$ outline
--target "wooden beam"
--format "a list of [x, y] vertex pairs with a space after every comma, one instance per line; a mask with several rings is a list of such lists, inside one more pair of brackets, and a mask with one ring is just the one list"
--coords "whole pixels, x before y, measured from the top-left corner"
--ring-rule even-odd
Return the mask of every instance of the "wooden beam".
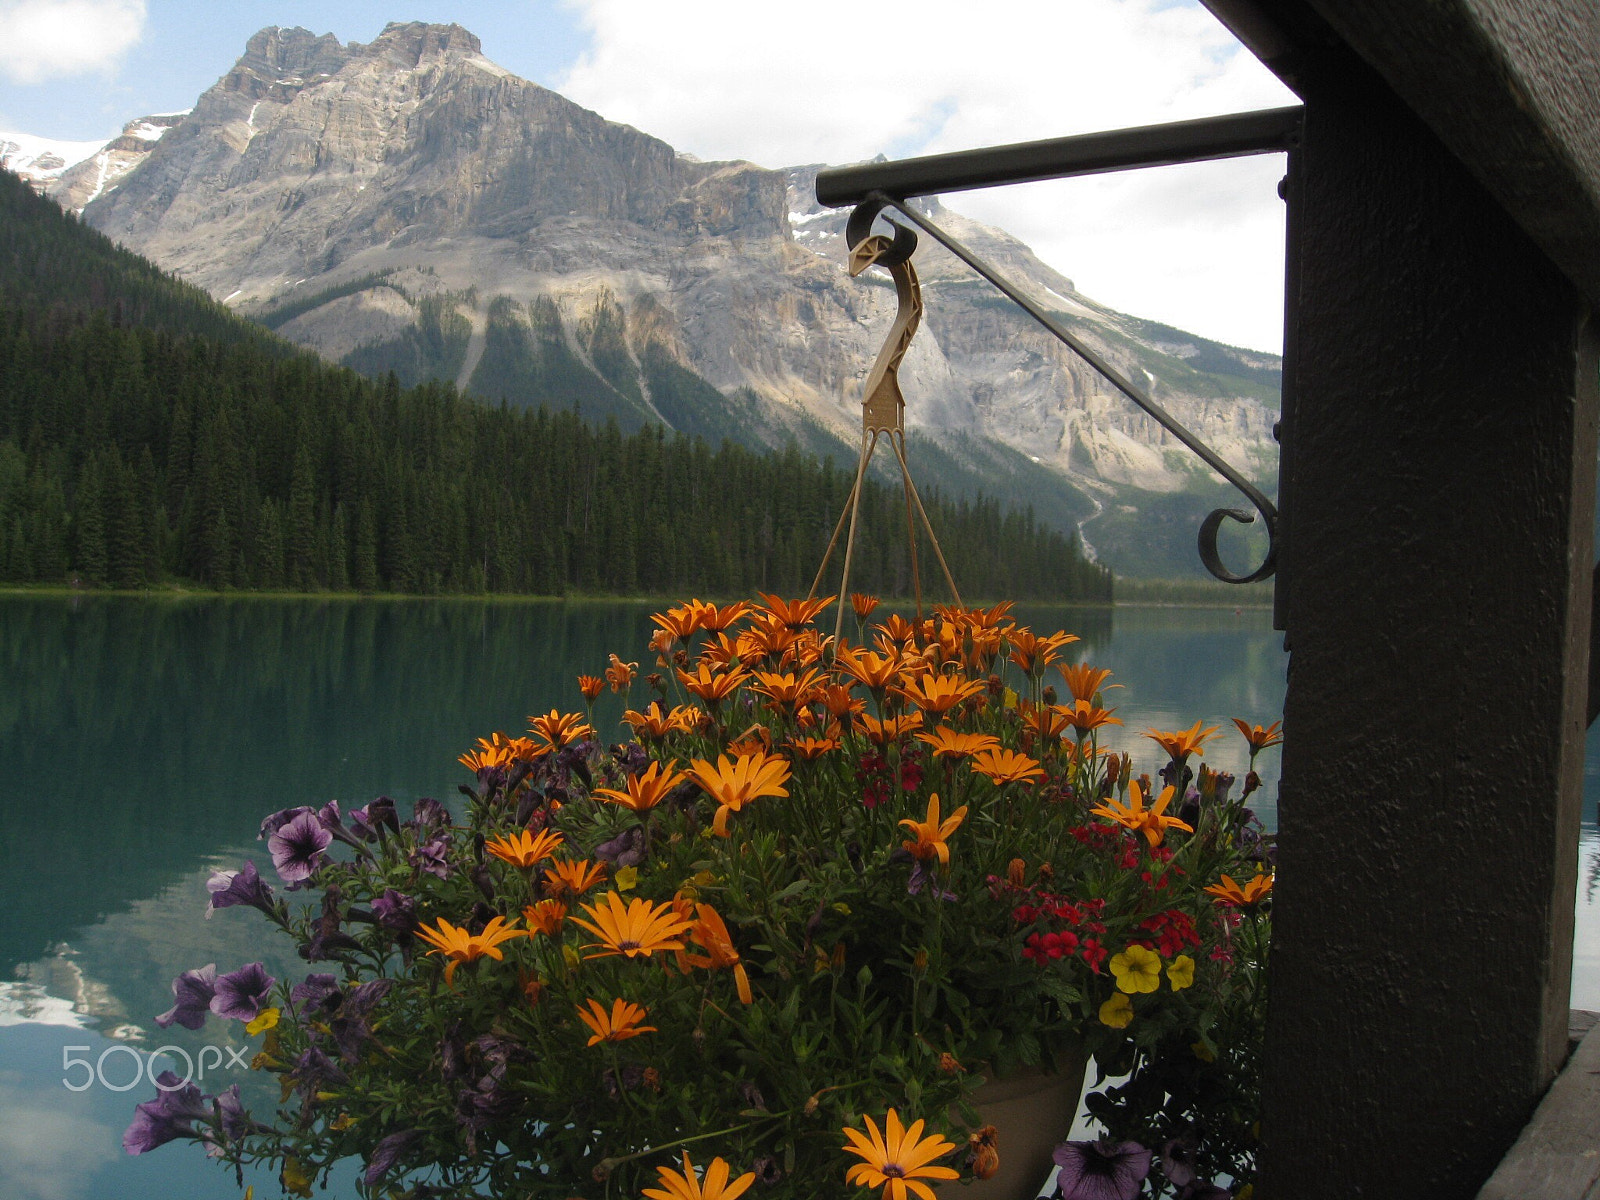
[[1477, 1195], [1476, 1200], [1586, 1200], [1600, 1184], [1600, 1029], [1593, 1028], [1593, 1014], [1589, 1013], [1591, 1026], [1510, 1151]]
[[1300, 90], [1302, 64], [1330, 42], [1338, 41], [1358, 53], [1463, 164], [1596, 308], [1600, 310], [1600, 4], [1585, 0], [1202, 0], [1205, 5], [1292, 88]]

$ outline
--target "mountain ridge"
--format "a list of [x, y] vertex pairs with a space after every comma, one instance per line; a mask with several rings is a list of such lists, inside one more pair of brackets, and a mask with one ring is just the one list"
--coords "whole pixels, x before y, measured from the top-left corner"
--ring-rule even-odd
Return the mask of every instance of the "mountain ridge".
[[[245, 55], [137, 165], [83, 209], [89, 223], [335, 362], [455, 381], [484, 398], [532, 403], [553, 380], [582, 394], [585, 411], [633, 423], [664, 419], [653, 392], [671, 374], [696, 421], [756, 444], [803, 443], [852, 460], [859, 429], [858, 389], [894, 310], [889, 288], [844, 274], [843, 213], [819, 209], [811, 189], [816, 167], [774, 171], [745, 162], [703, 163], [634, 128], [616, 124], [490, 62], [462, 27], [393, 23], [365, 46], [302, 30], [265, 29], [250, 39]], [[918, 256], [928, 313], [903, 367], [908, 425], [928, 444], [994, 444], [990, 480], [1039, 467], [1053, 523], [1074, 524], [1105, 508], [1140, 507], [1149, 491], [1180, 497], [1207, 492], [1206, 473], [1174, 440], [945, 252], [925, 240]], [[1083, 295], [1018, 241], [933, 202], [939, 220], [1043, 302], [1229, 459], [1270, 486], [1275, 474], [1276, 360], [1117, 313]], [[1121, 536], [1101, 552], [1138, 574], [1138, 539]]]

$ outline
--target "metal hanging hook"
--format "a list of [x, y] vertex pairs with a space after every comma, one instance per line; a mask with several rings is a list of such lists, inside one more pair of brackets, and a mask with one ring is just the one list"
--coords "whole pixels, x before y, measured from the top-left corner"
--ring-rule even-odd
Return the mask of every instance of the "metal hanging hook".
[[[847, 225], [847, 241], [852, 230], [867, 230], [884, 208], [893, 208], [923, 230], [1014, 302], [1034, 320], [1088, 363], [1092, 368], [1205, 462], [1249, 500], [1257, 512], [1234, 508], [1220, 508], [1209, 513], [1198, 530], [1198, 553], [1204, 566], [1217, 580], [1238, 585], [1268, 578], [1276, 571], [1278, 510], [1265, 494], [1081, 339], [1074, 335], [975, 254], [907, 204], [881, 191], [873, 191], [854, 209]], [[1231, 573], [1222, 563], [1217, 546], [1217, 535], [1225, 518], [1244, 524], [1253, 523], [1257, 513], [1261, 516], [1268, 538], [1268, 549], [1261, 564], [1246, 574]]]

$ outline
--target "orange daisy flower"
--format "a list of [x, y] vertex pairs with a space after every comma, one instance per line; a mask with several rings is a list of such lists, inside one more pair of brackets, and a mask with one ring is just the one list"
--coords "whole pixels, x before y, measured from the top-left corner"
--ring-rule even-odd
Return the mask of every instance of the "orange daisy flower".
[[1175, 793], [1175, 787], [1169, 785], [1163, 791], [1154, 806], [1148, 809], [1144, 808], [1144, 795], [1137, 781], [1128, 784], [1129, 803], [1123, 804], [1113, 798], [1108, 798], [1105, 805], [1092, 808], [1091, 813], [1106, 817], [1135, 832], [1142, 832], [1152, 847], [1162, 842], [1166, 829], [1173, 828], [1192, 833], [1194, 828], [1179, 819], [1163, 815]]
[[841, 746], [838, 737], [815, 738], [811, 737], [792, 738], [787, 744], [800, 758], [810, 761], [836, 750]]
[[624, 663], [614, 652], [610, 657], [610, 664], [603, 673], [613, 693], [621, 694], [630, 687], [638, 668], [638, 662]]
[[559, 749], [570, 743], [594, 736], [594, 730], [587, 724], [581, 714], [562, 714], [553, 708], [550, 713], [543, 716], [528, 716], [530, 732], [545, 739], [553, 749]]
[[488, 768], [505, 769], [524, 759], [534, 759], [548, 752], [548, 748], [536, 746], [529, 738], [523, 737], [508, 740], [501, 732], [494, 732], [489, 739], [478, 738], [478, 748], [467, 752], [458, 758], [463, 765], [475, 772]]
[[846, 646], [838, 652], [835, 661], [839, 668], [875, 692], [881, 692], [900, 675], [903, 660], [896, 656], [881, 655], [875, 652]]
[[1192, 727], [1184, 731], [1166, 732], [1149, 729], [1143, 736], [1155, 741], [1175, 760], [1184, 760], [1191, 753], [1203, 754], [1202, 743], [1217, 731], [1217, 727], [1211, 727], [1201, 730], [1201, 721], [1197, 720]]
[[699, 627], [699, 611], [691, 605], [670, 608], [665, 614], [652, 614], [650, 618], [668, 638], [665, 648], [670, 648], [671, 644], [680, 641], [687, 642]]
[[1036, 781], [1043, 778], [1045, 774], [1036, 760], [1011, 750], [1002, 748], [977, 753], [972, 757], [971, 770], [984, 775], [997, 785], [1021, 781]]
[[878, 606], [880, 602], [878, 598], [860, 593], [851, 593], [850, 598], [853, 611], [858, 620], [865, 621]]
[[943, 866], [949, 863], [949, 850], [945, 840], [961, 825], [968, 810], [964, 804], [941, 823], [939, 796], [935, 793], [930, 796], [925, 821], [919, 822], [909, 819], [903, 819], [898, 823], [912, 830], [915, 839], [902, 842], [905, 849], [918, 859], [925, 860], [937, 857]]
[[530, 932], [540, 933], [553, 938], [558, 934], [568, 913], [567, 905], [556, 899], [547, 899], [523, 908], [522, 914]]
[[606, 684], [602, 677], [580, 674], [577, 678], [579, 689], [586, 702], [592, 703], [600, 694]]
[[1274, 877], [1259, 872], [1253, 879], [1241, 886], [1229, 875], [1223, 874], [1219, 884], [1207, 886], [1204, 890], [1216, 896], [1215, 903], [1236, 905], [1241, 907], [1253, 905], [1269, 896], [1273, 887]]
[[658, 741], [677, 729], [678, 725], [671, 715], [665, 713], [660, 701], [652, 701], [643, 713], [633, 710], [627, 710], [623, 715], [623, 720], [631, 726], [636, 736]]
[[525, 829], [509, 836], [486, 842], [484, 848], [492, 855], [520, 868], [531, 867], [549, 857], [564, 842], [560, 835], [545, 828], [535, 837]]
[[862, 729], [870, 740], [879, 745], [886, 745], [910, 734], [921, 728], [923, 723], [922, 714], [914, 712], [880, 720], [868, 714], [862, 713], [859, 718]]
[[881, 636], [898, 647], [903, 648], [916, 640], [916, 629], [909, 621], [897, 614], [892, 614], [878, 625], [877, 629]]
[[698, 627], [713, 635], [719, 634], [748, 613], [752, 607], [748, 601], [742, 601], [719, 608], [714, 604], [691, 601], [691, 605], [698, 605]]
[[1011, 629], [1005, 635], [1011, 649], [1009, 660], [1030, 676], [1039, 672], [1056, 661], [1060, 649], [1079, 640], [1076, 636], [1061, 631], [1045, 637], [1036, 636], [1028, 628], [1019, 626]]
[[1039, 740], [1051, 745], [1064, 734], [1070, 724], [1058, 707], [1036, 705], [1024, 699], [1019, 705], [1022, 727]]
[[1123, 722], [1112, 715], [1115, 709], [1103, 709], [1086, 700], [1074, 700], [1073, 705], [1056, 705], [1056, 711], [1060, 712], [1071, 727], [1076, 730], [1080, 738], [1098, 728], [1108, 725], [1119, 725]]
[[871, 1116], [865, 1116], [868, 1134], [846, 1126], [843, 1131], [848, 1140], [844, 1150], [865, 1160], [849, 1168], [845, 1181], [864, 1187], [883, 1187], [882, 1200], [905, 1200], [909, 1194], [924, 1200], [936, 1200], [935, 1192], [922, 1180], [953, 1180], [959, 1178], [959, 1172], [949, 1167], [927, 1165], [956, 1148], [955, 1144], [935, 1135], [923, 1139], [924, 1120], [916, 1120], [909, 1129], [903, 1128], [895, 1108], [889, 1108], [882, 1135]]
[[597, 904], [582, 906], [593, 921], [574, 916], [571, 920], [602, 939], [582, 947], [598, 951], [584, 958], [594, 958], [621, 955], [631, 959], [666, 950], [682, 950], [685, 944], [677, 937], [689, 929], [691, 923], [675, 912], [671, 904], [654, 905], [642, 898], [635, 898], [626, 905], [616, 891], [604, 893]]
[[754, 1000], [747, 974], [721, 915], [708, 905], [701, 903], [696, 905], [698, 919], [690, 933], [691, 939], [706, 950], [706, 955], [685, 954], [680, 957], [688, 965], [701, 968], [718, 969], [732, 968], [738, 994], [742, 1003], [749, 1006]]
[[445, 967], [445, 979], [447, 986], [453, 986], [453, 974], [458, 965], [486, 956], [503, 961], [503, 954], [498, 947], [500, 943], [513, 938], [528, 936], [528, 931], [506, 928], [503, 916], [495, 916], [485, 926], [480, 934], [469, 934], [465, 928], [457, 927], [444, 918], [439, 918], [434, 929], [422, 924], [418, 929], [417, 936], [433, 948], [428, 953], [442, 953], [450, 960]]
[[672, 788], [684, 780], [684, 774], [676, 770], [676, 760], [668, 760], [664, 765], [658, 761], [652, 761], [641, 774], [629, 776], [625, 782], [625, 790], [602, 787], [594, 789], [591, 794], [638, 812], [644, 812], [656, 806]]
[[958, 675], [930, 673], [897, 688], [899, 694], [925, 712], [941, 716], [969, 697], [982, 693], [985, 685], [981, 682], [967, 680]]
[[545, 889], [553, 897], [558, 898], [567, 894], [581, 895], [606, 877], [606, 868], [603, 864], [593, 863], [586, 860], [561, 860], [553, 862], [545, 871]]
[[731, 762], [726, 755], [719, 755], [715, 768], [706, 760], [693, 760], [688, 773], [719, 805], [713, 821], [713, 831], [717, 836], [728, 837], [727, 818], [730, 812], [739, 812], [745, 804], [762, 797], [787, 797], [789, 793], [784, 786], [790, 775], [790, 764], [782, 757], [758, 753], [739, 756]]
[[695, 673], [691, 674], [682, 670], [677, 671], [678, 677], [686, 689], [710, 705], [716, 705], [736, 690], [748, 677], [748, 672], [736, 669], [725, 672], [715, 672], [706, 663], [699, 663]]
[[682, 1152], [683, 1173], [664, 1166], [657, 1167], [661, 1188], [644, 1188], [642, 1194], [650, 1200], [735, 1200], [749, 1188], [756, 1178], [754, 1172], [750, 1171], [729, 1182], [730, 1166], [722, 1157], [714, 1157], [706, 1168], [703, 1179], [697, 1176], [687, 1153]]
[[766, 611], [774, 621], [790, 629], [797, 630], [812, 623], [819, 614], [835, 599], [831, 596], [799, 600], [786, 601], [775, 595], [758, 592]]
[[1281, 720], [1273, 722], [1270, 726], [1264, 727], [1258, 724], [1252, 726], [1239, 718], [1232, 718], [1233, 722], [1248, 742], [1252, 758], [1262, 750], [1282, 743], [1282, 735], [1280, 731]]
[[755, 671], [756, 683], [752, 685], [752, 690], [767, 696], [773, 703], [790, 707], [805, 702], [821, 680], [821, 673], [814, 669], [808, 669], [800, 674]]
[[1065, 665], [1057, 663], [1056, 667], [1063, 677], [1070, 692], [1075, 700], [1092, 701], [1097, 693], [1102, 690], [1105, 682], [1113, 673], [1108, 669], [1091, 667], [1087, 664]]
[[916, 739], [930, 746], [936, 756], [952, 761], [984, 751], [1000, 749], [1000, 741], [995, 737], [988, 734], [961, 732], [941, 724], [931, 732], [920, 732], [915, 735]]
[[638, 1036], [645, 1032], [656, 1032], [656, 1027], [639, 1024], [649, 1015], [642, 1006], [616, 998], [609, 1014], [599, 1001], [593, 999], [587, 1000], [591, 1010], [586, 1011], [579, 1005], [576, 1010], [579, 1018], [594, 1033], [586, 1044], [591, 1047], [604, 1042], [616, 1042]]

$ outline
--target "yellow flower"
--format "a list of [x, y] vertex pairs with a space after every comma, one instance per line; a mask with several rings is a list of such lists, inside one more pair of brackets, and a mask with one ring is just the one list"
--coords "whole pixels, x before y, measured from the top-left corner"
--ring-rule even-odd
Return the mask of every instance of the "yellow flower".
[[727, 817], [730, 812], [739, 812], [745, 804], [762, 797], [787, 797], [789, 793], [784, 786], [789, 777], [789, 764], [783, 757], [759, 753], [741, 756], [730, 762], [726, 755], [719, 755], [715, 768], [706, 760], [692, 760], [688, 775], [706, 791], [719, 805], [713, 821], [713, 832], [720, 837], [728, 836]]
[[883, 1187], [883, 1200], [905, 1200], [909, 1193], [923, 1200], [936, 1200], [936, 1194], [922, 1179], [951, 1180], [959, 1178], [959, 1172], [949, 1167], [926, 1165], [955, 1149], [954, 1144], [936, 1135], [921, 1138], [924, 1122], [919, 1119], [907, 1129], [902, 1126], [896, 1110], [889, 1108], [882, 1135], [871, 1116], [864, 1116], [868, 1130], [866, 1134], [849, 1127], [842, 1129], [848, 1140], [843, 1148], [846, 1153], [854, 1154], [864, 1160], [848, 1169], [845, 1181], [864, 1187]]
[[682, 782], [685, 776], [676, 770], [676, 760], [669, 760], [665, 765], [653, 760], [641, 774], [629, 776], [625, 782], [625, 790], [602, 787], [593, 789], [592, 795], [612, 802], [637, 812], [644, 812], [656, 806], [674, 786]]
[[596, 949], [597, 953], [585, 955], [589, 958], [622, 955], [631, 958], [650, 955], [663, 950], [683, 950], [684, 944], [678, 937], [689, 929], [691, 922], [676, 913], [670, 904], [654, 905], [642, 898], [635, 898], [626, 904], [614, 890], [603, 895], [597, 904], [582, 906], [594, 921], [573, 916], [572, 921], [599, 937], [602, 941], [585, 945], [584, 949]]
[[903, 842], [905, 849], [918, 859], [925, 860], [937, 857], [942, 864], [949, 865], [949, 851], [946, 840], [961, 824], [967, 812], [967, 806], [963, 805], [942, 822], [940, 818], [940, 799], [936, 792], [929, 797], [925, 821], [919, 822], [909, 819], [902, 819], [899, 824], [908, 828], [914, 833], [914, 839]]
[[513, 835], [484, 843], [487, 852], [515, 866], [525, 868], [533, 866], [547, 858], [563, 843], [561, 836], [546, 829], [534, 837], [525, 829]]
[[972, 770], [987, 777], [997, 785], [1020, 781], [1033, 781], [1044, 778], [1044, 774], [1038, 761], [1009, 749], [1000, 749], [980, 752], [974, 755], [971, 762]]
[[745, 1192], [755, 1180], [754, 1171], [747, 1172], [729, 1183], [730, 1165], [720, 1157], [714, 1157], [705, 1171], [703, 1179], [697, 1177], [688, 1155], [685, 1151], [682, 1157], [683, 1169], [682, 1174], [662, 1165], [657, 1167], [661, 1188], [645, 1188], [642, 1194], [652, 1200], [734, 1200]]
[[1195, 1057], [1201, 1061], [1209, 1063], [1215, 1062], [1217, 1056], [1203, 1040], [1192, 1044], [1190, 1048]]
[[618, 869], [614, 877], [615, 884], [618, 891], [625, 892], [632, 890], [637, 886], [639, 875], [637, 867], [629, 865]]
[[[1157, 991], [1160, 983], [1161, 961], [1159, 954], [1135, 943], [1112, 957], [1109, 964], [1119, 990], [1125, 993], [1147, 993]], [[1192, 976], [1192, 960], [1189, 968]]]
[[446, 985], [452, 985], [454, 969], [463, 962], [470, 962], [486, 955], [500, 961], [504, 955], [498, 948], [500, 943], [513, 938], [529, 936], [526, 930], [505, 928], [504, 917], [496, 916], [487, 923], [481, 934], [473, 935], [442, 918], [438, 918], [436, 930], [423, 925], [417, 931], [417, 936], [434, 948], [428, 953], [444, 953], [450, 960], [445, 969]]
[[1102, 1024], [1115, 1029], [1126, 1028], [1132, 1021], [1134, 1014], [1132, 1003], [1127, 995], [1119, 991], [1101, 1005], [1098, 1016]]
[[591, 1011], [586, 1011], [579, 1005], [577, 1009], [578, 1017], [593, 1031], [593, 1035], [585, 1045], [592, 1047], [603, 1042], [616, 1042], [638, 1036], [645, 1032], [655, 1032], [657, 1028], [639, 1024], [649, 1014], [642, 1007], [617, 997], [609, 1014], [600, 1002], [593, 999], [587, 1000]]
[[274, 1028], [279, 1023], [280, 1009], [276, 1007], [268, 1007], [261, 1010], [256, 1017], [247, 1023], [245, 1030], [247, 1034], [254, 1035], [260, 1032]]
[[1178, 956], [1168, 967], [1167, 972], [1170, 984], [1174, 991], [1191, 987], [1194, 981], [1195, 961], [1187, 954]]
[[1221, 877], [1222, 883], [1208, 886], [1203, 890], [1216, 896], [1214, 903], [1242, 906], [1250, 906], [1267, 897], [1272, 892], [1274, 877], [1259, 872], [1255, 877], [1241, 887], [1231, 876], [1224, 873]]
[[1105, 805], [1094, 807], [1090, 811], [1121, 824], [1132, 831], [1143, 833], [1152, 847], [1160, 844], [1167, 828], [1176, 828], [1186, 832], [1193, 832], [1192, 827], [1177, 818], [1164, 815], [1165, 810], [1175, 794], [1175, 788], [1170, 785], [1165, 788], [1153, 808], [1145, 809], [1143, 793], [1138, 782], [1130, 782], [1128, 786], [1129, 802], [1125, 805], [1113, 798], [1108, 798]]

